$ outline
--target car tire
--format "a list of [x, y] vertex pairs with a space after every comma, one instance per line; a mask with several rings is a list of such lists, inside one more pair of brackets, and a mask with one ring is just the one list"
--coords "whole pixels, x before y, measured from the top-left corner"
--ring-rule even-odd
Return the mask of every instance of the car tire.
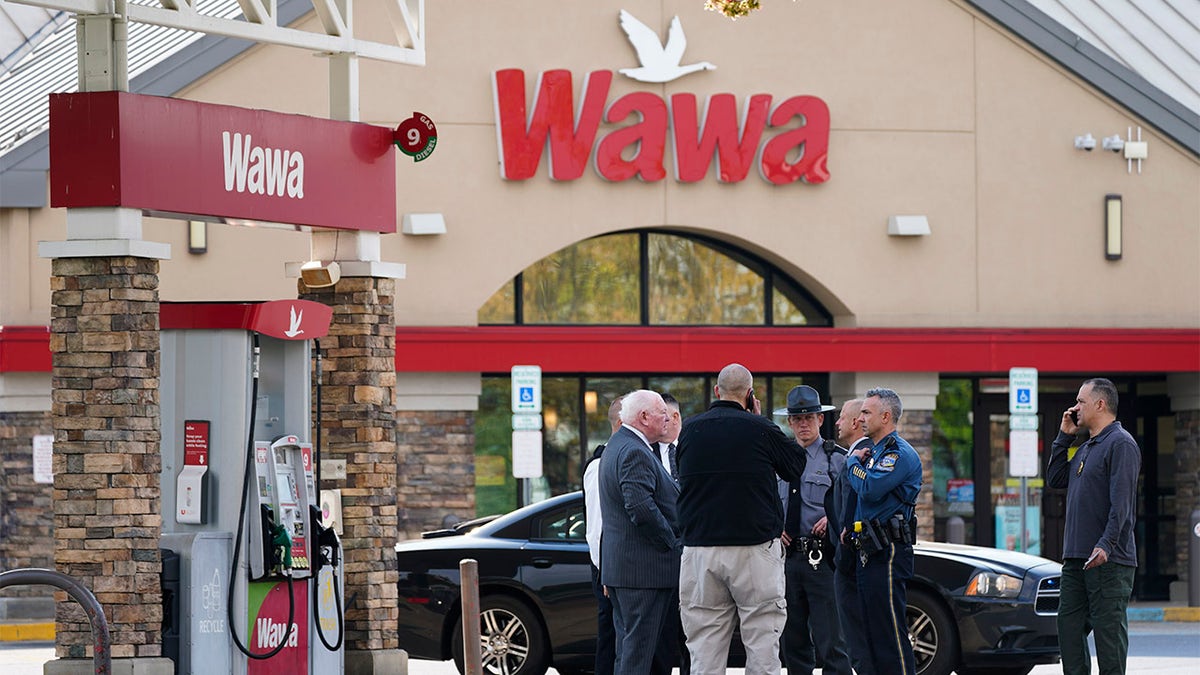
[[[481, 598], [480, 605], [481, 648], [483, 653], [483, 672], [495, 675], [544, 675], [549, 665], [548, 641], [535, 612], [516, 599], [501, 594]], [[459, 672], [465, 673], [463, 654], [462, 623], [461, 618], [456, 624], [452, 640], [452, 656]]]
[[949, 612], [937, 597], [926, 591], [910, 587], [907, 592], [907, 625], [914, 652], [916, 671], [917, 675], [951, 675], [958, 663], [958, 640], [953, 620]]

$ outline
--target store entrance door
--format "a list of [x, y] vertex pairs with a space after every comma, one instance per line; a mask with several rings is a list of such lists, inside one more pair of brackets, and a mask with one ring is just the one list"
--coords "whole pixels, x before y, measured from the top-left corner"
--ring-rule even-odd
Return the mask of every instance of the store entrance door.
[[990, 514], [991, 522], [982, 517], [975, 531], [977, 545], [1023, 551], [1053, 559], [1060, 559], [1065, 507], [1065, 491], [1049, 489], [1044, 486], [1044, 473], [1050, 446], [1057, 433], [1062, 411], [1074, 404], [1074, 396], [1065, 394], [1042, 394], [1039, 403], [1039, 476], [1025, 479], [1025, 505], [1023, 530], [1021, 504], [1022, 479], [1009, 475], [1009, 427], [1008, 396], [1004, 393], [980, 393], [975, 410], [975, 447], [986, 451], [975, 453], [975, 485], [987, 485], [989, 490], [976, 490], [976, 514]]

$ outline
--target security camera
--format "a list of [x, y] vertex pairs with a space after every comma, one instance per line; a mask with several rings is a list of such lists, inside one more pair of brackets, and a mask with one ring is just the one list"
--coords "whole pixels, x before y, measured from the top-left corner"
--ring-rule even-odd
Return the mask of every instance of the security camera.
[[1076, 136], [1074, 140], [1074, 148], [1084, 150], [1089, 152], [1095, 148], [1096, 142], [1093, 136], [1089, 133], [1082, 136]]
[[1102, 139], [1102, 147], [1115, 153], [1120, 153], [1124, 146], [1124, 140], [1118, 135], [1113, 135]]

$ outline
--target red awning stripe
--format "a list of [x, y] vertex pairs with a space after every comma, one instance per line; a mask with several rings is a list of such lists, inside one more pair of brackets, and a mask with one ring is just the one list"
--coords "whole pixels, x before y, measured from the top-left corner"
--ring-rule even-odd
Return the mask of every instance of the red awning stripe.
[[[437, 327], [397, 327], [397, 372], [507, 372], [515, 364], [538, 364], [547, 373], [712, 373], [734, 360], [757, 372], [900, 372], [1003, 373], [1013, 366], [1035, 367], [1046, 373], [1160, 373], [1200, 371], [1200, 331], [1189, 329], [858, 328], [529, 326]], [[248, 329], [255, 303], [163, 303], [160, 320], [162, 329]], [[49, 329], [37, 326], [0, 326], [0, 372], [50, 372]]]

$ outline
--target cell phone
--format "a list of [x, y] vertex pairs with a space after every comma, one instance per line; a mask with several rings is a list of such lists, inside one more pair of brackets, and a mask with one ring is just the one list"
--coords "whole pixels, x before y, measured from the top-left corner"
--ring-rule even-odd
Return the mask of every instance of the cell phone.
[[748, 411], [753, 412], [754, 406], [754, 394], [752, 389], [748, 394], [745, 403], [745, 407]]
[[1078, 415], [1078, 410], [1070, 410], [1068, 414], [1074, 425], [1078, 426], [1079, 422]]

